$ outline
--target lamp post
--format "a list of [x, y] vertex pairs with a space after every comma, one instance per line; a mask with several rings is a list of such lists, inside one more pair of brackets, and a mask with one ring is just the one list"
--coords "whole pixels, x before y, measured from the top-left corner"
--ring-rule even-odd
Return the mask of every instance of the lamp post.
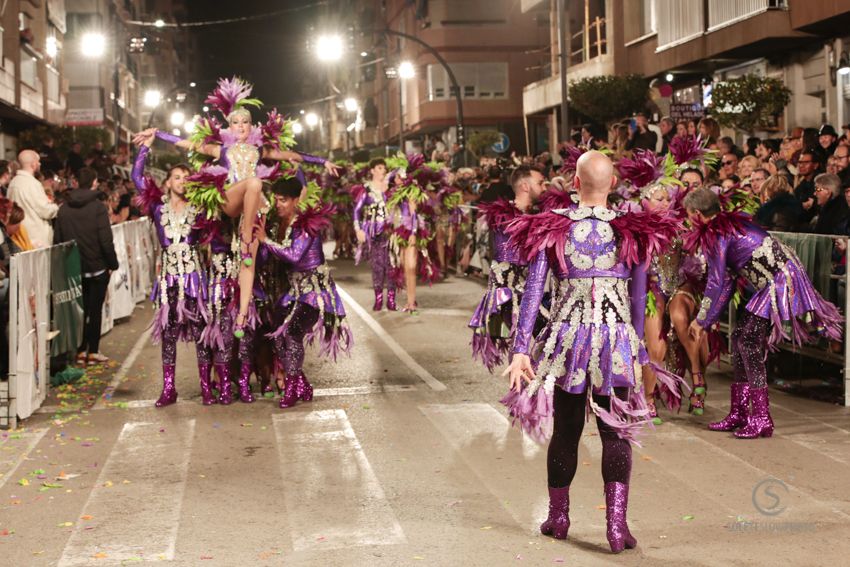
[[409, 61], [403, 61], [398, 66], [397, 71], [397, 75], [399, 82], [399, 148], [402, 153], [406, 153], [404, 146], [404, 113], [403, 96], [404, 82], [408, 79], [414, 78], [416, 75], [415, 66]]
[[[119, 58], [117, 47], [117, 43], [119, 30], [117, 24], [116, 26], [113, 49], [113, 119], [115, 126], [115, 145], [116, 151], [121, 138], [120, 132], [121, 126], [121, 109], [118, 101], [120, 93]], [[105, 55], [107, 50], [107, 38], [105, 34], [100, 32], [91, 32], [83, 34], [81, 40], [80, 49], [83, 57], [96, 60], [102, 59]]]

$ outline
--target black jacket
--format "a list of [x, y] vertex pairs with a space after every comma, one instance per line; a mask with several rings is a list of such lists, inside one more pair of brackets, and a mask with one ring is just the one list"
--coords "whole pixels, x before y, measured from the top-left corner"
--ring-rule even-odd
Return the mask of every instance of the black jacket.
[[67, 202], [59, 208], [55, 226], [54, 242], [59, 243], [75, 240], [79, 248], [83, 273], [94, 273], [103, 270], [116, 270], [119, 266], [113, 243], [112, 231], [107, 208], [98, 198], [98, 192], [86, 189], [76, 189], [67, 194]]
[[757, 223], [767, 230], [773, 230], [789, 232], [793, 232], [797, 231], [800, 217], [803, 211], [802, 207], [794, 195], [787, 192], [780, 192], [760, 207], [754, 217]]
[[820, 234], [842, 234], [848, 217], [850, 214], [846, 200], [842, 194], [831, 199], [819, 210], [815, 227], [814, 232]]

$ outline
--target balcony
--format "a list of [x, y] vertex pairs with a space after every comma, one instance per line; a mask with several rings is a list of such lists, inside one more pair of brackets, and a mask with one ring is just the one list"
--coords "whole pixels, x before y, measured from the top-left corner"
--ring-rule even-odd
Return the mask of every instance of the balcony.
[[742, 20], [747, 19], [771, 9], [787, 9], [787, 0], [708, 0], [708, 12], [709, 14], [708, 31], [711, 32]]
[[549, 7], [550, 0], [521, 0], [521, 9], [522, 13], [526, 13], [535, 10], [548, 9]]
[[756, 16], [770, 10], [782, 10], [787, 8], [787, 0], [656, 0], [655, 13], [657, 18], [658, 38], [657, 52], [663, 51], [690, 41], [699, 37]]

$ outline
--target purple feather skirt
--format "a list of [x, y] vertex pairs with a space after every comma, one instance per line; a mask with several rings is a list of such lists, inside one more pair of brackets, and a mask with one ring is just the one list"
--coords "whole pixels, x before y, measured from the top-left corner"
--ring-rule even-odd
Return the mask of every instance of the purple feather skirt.
[[[611, 278], [585, 278], [562, 280], [551, 313], [552, 318], [538, 338], [535, 348], [537, 363], [536, 378], [520, 392], [512, 391], [500, 401], [510, 409], [511, 417], [538, 443], [544, 443], [551, 437], [553, 421], [553, 402], [554, 388], [559, 387], [572, 394], [587, 394], [588, 413], [592, 412], [615, 430], [621, 438], [637, 444], [637, 436], [650, 421], [642, 384], [642, 366], [650, 363], [644, 345], [632, 325], [628, 292], [628, 280]], [[681, 398], [681, 379], [654, 365], [666, 396]], [[593, 402], [591, 394], [611, 397], [611, 410], [606, 410]], [[628, 399], [622, 401], [613, 395], [614, 388], [630, 388]]]
[[179, 300], [179, 290], [177, 286], [167, 288], [165, 295], [166, 299], [163, 303], [161, 294], [157, 293], [158, 298], [156, 310], [152, 324], [152, 343], [157, 344], [162, 341], [166, 329], [175, 328], [177, 340], [181, 342], [198, 342], [205, 322], [205, 308], [200, 297], [193, 297], [186, 294]]
[[487, 290], [476, 308], [468, 325], [474, 331], [471, 343], [473, 359], [484, 364], [491, 373], [496, 366], [502, 365], [509, 355], [521, 298], [527, 274], [527, 266], [520, 266], [506, 262], [497, 262], [493, 261], [490, 268]]
[[276, 308], [282, 319], [275, 331], [266, 336], [275, 339], [286, 334], [295, 312], [294, 308], [297, 301], [309, 305], [319, 311], [319, 316], [314, 326], [306, 335], [307, 343], [311, 345], [318, 340], [321, 355], [335, 360], [341, 354], [349, 355], [353, 344], [353, 338], [347, 322], [344, 307], [326, 263], [313, 270], [306, 272], [289, 272], [290, 290], [277, 301]]
[[[767, 237], [742, 270], [742, 275], [758, 289], [747, 303], [746, 310], [755, 315], [772, 321], [772, 329], [768, 342], [769, 349], [773, 351], [782, 340], [789, 340], [798, 345], [816, 340], [812, 332], [840, 342], [843, 332], [843, 318], [834, 304], [823, 299], [813, 286], [804, 268], [792, 250], [775, 239]], [[790, 323], [790, 335], [785, 328], [785, 323]]]

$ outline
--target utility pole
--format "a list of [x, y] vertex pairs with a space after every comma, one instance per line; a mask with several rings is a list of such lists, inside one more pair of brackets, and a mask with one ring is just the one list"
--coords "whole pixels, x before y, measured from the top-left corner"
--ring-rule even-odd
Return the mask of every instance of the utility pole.
[[569, 24], [569, 19], [566, 11], [565, 0], [556, 0], [559, 52], [559, 68], [561, 91], [562, 95], [560, 111], [560, 142], [565, 141], [569, 138], [568, 103], [568, 84], [567, 77], [568, 59], [570, 55], [570, 45], [567, 41]]

